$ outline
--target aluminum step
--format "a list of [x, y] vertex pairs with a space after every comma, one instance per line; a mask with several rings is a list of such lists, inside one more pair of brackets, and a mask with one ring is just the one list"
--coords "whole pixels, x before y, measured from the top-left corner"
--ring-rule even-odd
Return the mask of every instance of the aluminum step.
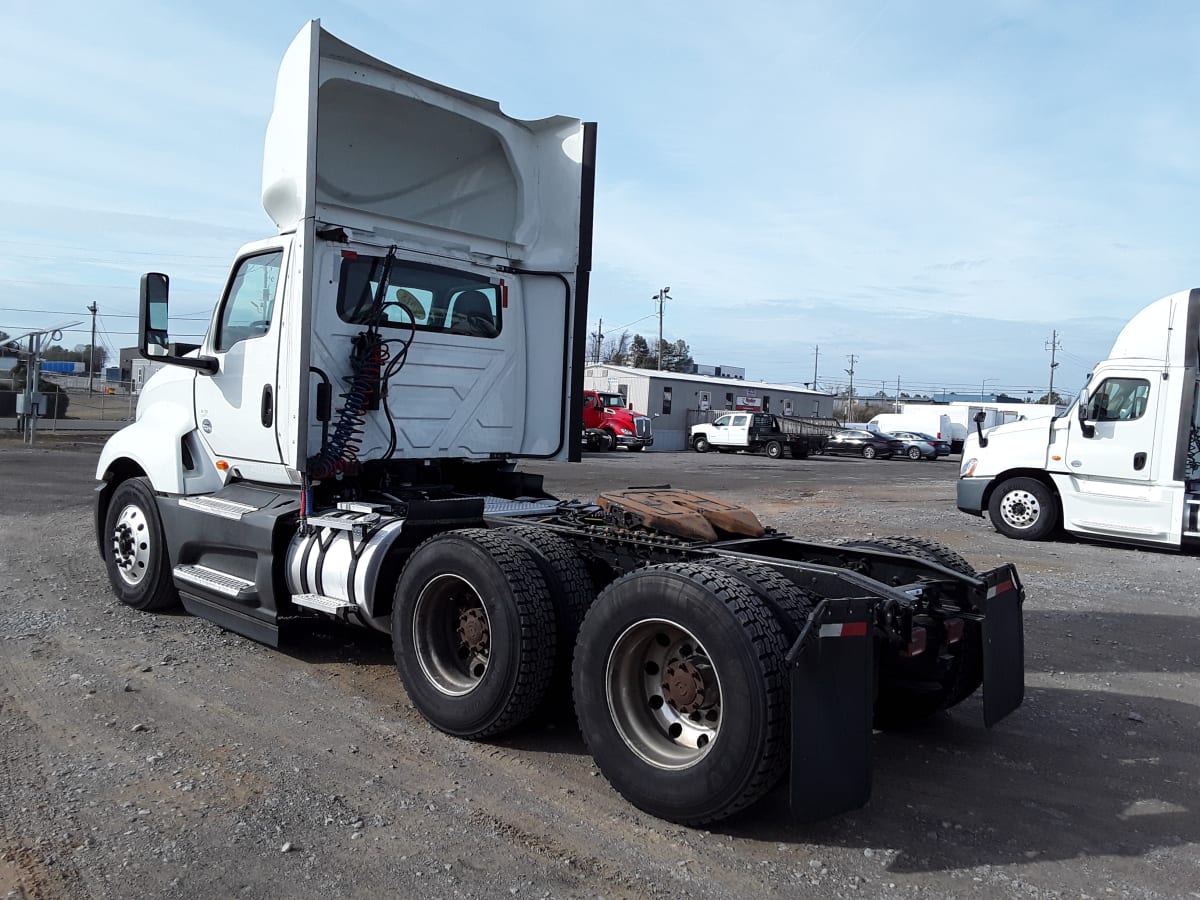
[[354, 603], [325, 595], [312, 593], [293, 594], [291, 598], [293, 603], [299, 606], [311, 609], [334, 616], [340, 616], [356, 607]]
[[508, 516], [548, 515], [554, 512], [559, 505], [559, 501], [553, 500], [539, 500], [531, 501], [511, 500], [495, 497], [484, 497], [484, 516]]
[[202, 565], [176, 565], [173, 570], [174, 579], [178, 582], [202, 588], [209, 591], [241, 602], [245, 602], [256, 598], [258, 593], [254, 582]]
[[245, 515], [258, 509], [258, 507], [251, 505], [207, 495], [199, 495], [191, 497], [182, 497], [179, 502], [180, 506], [223, 518], [238, 521]]

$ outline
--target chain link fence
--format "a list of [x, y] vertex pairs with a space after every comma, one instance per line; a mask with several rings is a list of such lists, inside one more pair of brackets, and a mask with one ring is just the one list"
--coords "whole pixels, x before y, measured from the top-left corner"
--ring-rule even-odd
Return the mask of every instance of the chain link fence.
[[[136, 411], [137, 395], [131, 382], [115, 382], [98, 380], [89, 388], [86, 377], [81, 379], [43, 379], [39, 385], [38, 428], [53, 430], [59, 421], [87, 422], [119, 422], [132, 420]], [[7, 384], [0, 384], [0, 419], [18, 419], [18, 407], [25, 390]]]

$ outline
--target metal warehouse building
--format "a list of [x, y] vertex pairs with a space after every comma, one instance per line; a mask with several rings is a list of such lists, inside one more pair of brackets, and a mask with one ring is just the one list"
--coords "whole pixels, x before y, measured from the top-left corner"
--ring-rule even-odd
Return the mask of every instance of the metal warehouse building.
[[654, 450], [683, 450], [687, 448], [688, 433], [691, 425], [711, 420], [725, 410], [750, 410], [770, 412], [783, 415], [833, 417], [834, 395], [788, 385], [748, 381], [743, 379], [701, 374], [689, 374], [628, 367], [600, 363], [588, 365], [585, 371], [585, 389], [621, 393], [636, 411], [645, 413], [653, 419]]

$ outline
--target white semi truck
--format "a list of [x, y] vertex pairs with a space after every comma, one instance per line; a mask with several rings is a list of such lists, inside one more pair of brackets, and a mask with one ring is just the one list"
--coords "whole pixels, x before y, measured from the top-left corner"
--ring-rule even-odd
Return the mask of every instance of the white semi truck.
[[1177, 548], [1200, 540], [1200, 408], [1197, 404], [1198, 355], [1200, 351], [1200, 289], [1166, 296], [1138, 312], [1120, 332], [1107, 359], [1097, 364], [1080, 396], [1063, 416], [1010, 423], [984, 430], [981, 422], [966, 443], [957, 491], [957, 508], [976, 515], [988, 513], [996, 529], [1007, 536], [1033, 540], [1050, 538], [1061, 528], [1071, 533], [1104, 540]]
[[946, 547], [916, 538], [875, 539], [834, 546], [787, 537], [765, 528], [744, 508], [670, 488], [612, 491], [588, 502], [556, 500], [517, 466], [522, 459], [579, 460], [596, 126], [568, 117], [518, 121], [487, 100], [432, 83], [371, 58], [311, 22], [284, 55], [266, 138], [262, 200], [278, 234], [240, 249], [201, 346], [182, 353], [168, 341], [168, 276], [151, 272], [142, 278], [141, 350], [168, 364], [140, 392], [136, 421], [109, 439], [97, 468], [96, 534], [113, 589], [122, 602], [145, 611], [176, 606], [271, 646], [331, 617], [391, 635], [400, 677], [414, 705], [436, 728], [468, 739], [491, 737], [519, 724], [545, 703], [573, 703], [586, 744], [604, 775], [628, 800], [657, 816], [691, 825], [721, 819], [754, 802], [787, 774], [796, 817], [814, 820], [863, 804], [869, 795], [871, 727], [913, 720], [960, 703], [983, 685], [983, 718], [989, 726], [1017, 708], [1023, 697], [1022, 586], [1012, 565], [979, 573]]

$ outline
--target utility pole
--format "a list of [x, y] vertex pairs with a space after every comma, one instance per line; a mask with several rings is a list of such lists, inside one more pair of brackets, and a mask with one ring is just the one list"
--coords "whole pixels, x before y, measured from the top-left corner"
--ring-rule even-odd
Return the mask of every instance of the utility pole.
[[896, 389], [894, 411], [898, 413], [900, 412], [900, 377], [898, 374], [896, 382]]
[[93, 302], [87, 309], [91, 314], [92, 318], [91, 323], [91, 341], [88, 348], [89, 394], [93, 393], [93, 386], [95, 355], [96, 316], [99, 308], [94, 300]]
[[602, 325], [603, 321], [601, 316], [599, 321], [597, 330], [595, 333], [595, 339], [594, 362], [599, 364], [602, 351], [603, 336]]
[[664, 287], [652, 297], [658, 301], [659, 307], [658, 311], [659, 325], [658, 351], [657, 356], [658, 360], [657, 365], [658, 370], [662, 371], [663, 351], [663, 314], [664, 304], [666, 299], [671, 299], [668, 293], [671, 287]]
[[854, 375], [854, 367], [858, 359], [856, 355], [852, 354], [846, 357], [850, 365], [850, 368], [844, 370], [849, 376], [848, 404], [847, 409], [847, 421], [853, 421], [853, 413], [854, 391], [853, 381]]
[[1057, 331], [1053, 330], [1051, 339], [1046, 348], [1051, 352], [1051, 357], [1049, 387], [1049, 391], [1047, 397], [1047, 402], [1053, 403], [1054, 390], [1053, 390], [1055, 369], [1060, 365], [1056, 361], [1056, 350], [1062, 348], [1057, 338]]
[[818, 391], [817, 379], [818, 375], [819, 345], [814, 345], [814, 372], [812, 384], [813, 391]]

